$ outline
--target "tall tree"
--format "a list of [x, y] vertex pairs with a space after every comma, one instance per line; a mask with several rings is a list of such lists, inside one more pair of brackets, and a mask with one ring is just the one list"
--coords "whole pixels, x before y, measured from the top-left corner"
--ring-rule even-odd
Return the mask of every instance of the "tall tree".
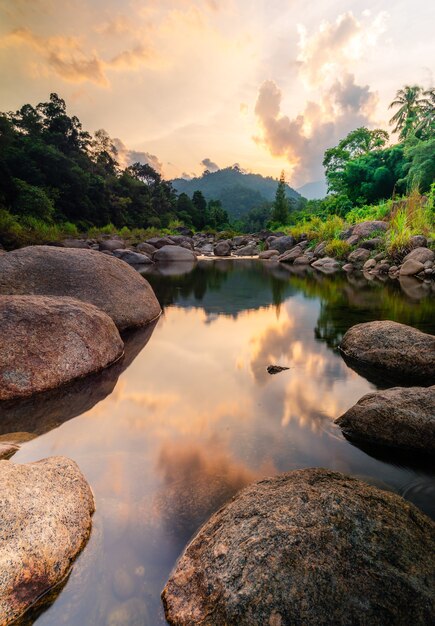
[[272, 221], [281, 224], [286, 224], [288, 220], [288, 204], [286, 196], [286, 187], [285, 174], [284, 169], [281, 173], [277, 188], [272, 214]]
[[420, 122], [423, 109], [425, 105], [425, 100], [423, 97], [423, 88], [418, 85], [411, 86], [407, 85], [397, 91], [395, 98], [388, 107], [391, 108], [399, 108], [390, 120], [390, 124], [394, 126], [393, 132], [398, 133], [401, 140], [406, 139], [418, 126]]

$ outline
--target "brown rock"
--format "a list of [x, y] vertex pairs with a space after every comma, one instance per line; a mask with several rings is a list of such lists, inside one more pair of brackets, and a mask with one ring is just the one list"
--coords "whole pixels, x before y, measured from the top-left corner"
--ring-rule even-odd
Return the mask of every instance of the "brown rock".
[[301, 256], [302, 256], [303, 252], [302, 247], [298, 245], [281, 255], [278, 259], [280, 262], [287, 263], [292, 263], [296, 260], [295, 259]]
[[357, 267], [362, 267], [367, 260], [370, 256], [370, 251], [364, 248], [358, 248], [352, 252], [348, 256], [348, 261]]
[[415, 507], [398, 496], [338, 473], [322, 469], [305, 469], [263, 480], [247, 487], [212, 516], [185, 550], [162, 593], [166, 617], [171, 626], [234, 626], [271, 625], [368, 624], [375, 626], [390, 624], [417, 624], [422, 626], [432, 621], [435, 613], [434, 583], [435, 568], [432, 556], [435, 545], [435, 524]]
[[3, 460], [11, 458], [18, 450], [20, 448], [14, 443], [0, 441], [0, 460]]
[[435, 453], [435, 385], [429, 388], [419, 387], [404, 388], [398, 387], [371, 393], [364, 396], [344, 414], [335, 421], [349, 438], [412, 450], [418, 450], [430, 453]]
[[399, 271], [399, 275], [404, 276], [412, 276], [417, 274], [424, 270], [424, 265], [420, 262], [410, 258], [403, 263]]
[[161, 311], [160, 306], [148, 282], [133, 269], [119, 259], [91, 250], [78, 250], [45, 246], [30, 246], [9, 253], [0, 259], [0, 294], [42, 295], [67, 296], [93, 304], [110, 316], [120, 330], [145, 325], [158, 317]]
[[423, 264], [427, 261], [435, 261], [435, 253], [428, 248], [424, 247], [415, 248], [409, 253], [404, 257], [403, 262], [404, 263], [411, 259], [415, 261], [419, 262]]
[[356, 235], [360, 238], [368, 237], [370, 235], [374, 232], [379, 231], [386, 231], [388, 227], [388, 223], [381, 221], [374, 220], [372, 221], [367, 221], [356, 224], [352, 232], [353, 235]]
[[259, 259], [264, 259], [266, 260], [278, 257], [279, 256], [279, 252], [275, 250], [266, 250], [259, 253]]
[[435, 337], [408, 326], [391, 321], [384, 320], [358, 324], [350, 328], [345, 334], [340, 346], [341, 353], [349, 362], [369, 366], [388, 376], [396, 379], [403, 380], [409, 384], [409, 380], [414, 380], [432, 384], [435, 380]]
[[104, 313], [92, 305], [68, 298], [60, 298], [37, 296], [2, 296], [0, 300], [0, 401], [31, 395], [38, 392], [55, 388], [65, 383], [105, 368], [121, 356], [123, 352], [123, 343], [113, 321]]
[[91, 516], [94, 510], [92, 491], [74, 461], [63, 457], [52, 457], [38, 462], [25, 465], [16, 465], [9, 461], [0, 461], [0, 624], [5, 625], [10, 624], [44, 594], [64, 579], [70, 571], [72, 563], [88, 539], [91, 527]]

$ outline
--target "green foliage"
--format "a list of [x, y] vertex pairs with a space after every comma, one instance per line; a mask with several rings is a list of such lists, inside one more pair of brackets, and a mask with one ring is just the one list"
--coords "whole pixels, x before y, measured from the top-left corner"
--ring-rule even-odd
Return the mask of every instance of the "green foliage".
[[362, 221], [377, 220], [382, 220], [388, 216], [392, 210], [393, 200], [388, 200], [374, 205], [366, 205], [359, 207], [355, 207], [348, 212], [345, 216], [346, 223], [354, 224]]
[[[184, 193], [191, 197], [194, 191], [200, 190], [207, 200], [220, 200], [223, 208], [228, 212], [229, 218], [233, 221], [243, 219], [253, 209], [274, 201], [277, 183], [276, 179], [242, 171], [239, 166], [235, 165], [211, 173], [207, 171], [201, 176], [189, 180], [180, 178], [171, 181], [178, 194]], [[301, 197], [296, 191], [285, 184], [285, 193], [287, 198], [291, 200], [292, 210], [300, 203]], [[246, 228], [246, 232], [251, 229]]]
[[406, 86], [397, 91], [395, 99], [388, 108], [399, 108], [391, 119], [389, 123], [395, 126], [393, 133], [399, 133], [399, 139], [402, 141], [413, 135], [422, 139], [429, 139], [435, 137], [435, 90], [431, 89], [424, 91], [420, 85]]
[[427, 199], [420, 194], [417, 189], [414, 189], [409, 196], [400, 201], [390, 220], [389, 229], [386, 236], [386, 245], [389, 256], [400, 261], [407, 252], [412, 248], [410, 239], [414, 235], [424, 235], [428, 237], [432, 237], [434, 231], [435, 223], [433, 202], [431, 198]]
[[435, 177], [435, 132], [433, 137], [425, 141], [419, 140], [414, 137], [405, 147], [405, 154], [408, 161], [406, 168], [407, 172], [406, 183], [409, 188], [413, 188], [417, 187], [421, 193], [428, 192]]
[[345, 241], [337, 238], [334, 238], [329, 241], [325, 247], [325, 251], [326, 255], [330, 256], [337, 259], [345, 259], [351, 250], [351, 246]]

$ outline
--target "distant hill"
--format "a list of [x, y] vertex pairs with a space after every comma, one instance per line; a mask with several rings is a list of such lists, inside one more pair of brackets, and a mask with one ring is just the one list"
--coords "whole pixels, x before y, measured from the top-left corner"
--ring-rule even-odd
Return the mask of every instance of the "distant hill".
[[327, 186], [326, 181], [322, 180], [307, 183], [301, 187], [297, 189], [297, 192], [307, 199], [323, 199], [327, 194]]
[[[207, 171], [200, 177], [189, 179], [178, 178], [171, 181], [177, 193], [185, 193], [191, 197], [195, 191], [200, 190], [207, 200], [215, 199], [221, 201], [222, 205], [228, 212], [231, 218], [236, 219], [242, 217], [253, 208], [259, 206], [263, 203], [273, 201], [275, 197], [278, 181], [270, 177], [264, 177], [259, 174], [243, 173], [236, 165], [211, 173]], [[287, 184], [287, 197], [297, 201], [301, 199], [301, 195]]]

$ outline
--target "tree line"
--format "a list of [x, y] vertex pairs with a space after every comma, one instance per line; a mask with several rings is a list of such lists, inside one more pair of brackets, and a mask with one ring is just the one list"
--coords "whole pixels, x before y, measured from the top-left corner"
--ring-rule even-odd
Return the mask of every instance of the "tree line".
[[218, 201], [206, 202], [200, 191], [191, 198], [185, 195], [177, 196], [170, 182], [163, 179], [159, 173], [148, 164], [135, 163], [126, 167], [120, 167], [116, 146], [104, 130], [99, 130], [92, 135], [83, 129], [79, 119], [67, 113], [65, 101], [53, 92], [47, 102], [41, 102], [35, 107], [27, 103], [17, 111], [0, 114], [0, 210], [9, 214], [23, 224], [33, 224], [37, 221], [74, 224], [82, 232], [93, 226], [103, 226], [110, 223], [119, 228], [167, 227], [175, 220], [181, 220], [185, 225], [199, 229], [204, 227], [221, 228], [228, 226], [228, 216]]

